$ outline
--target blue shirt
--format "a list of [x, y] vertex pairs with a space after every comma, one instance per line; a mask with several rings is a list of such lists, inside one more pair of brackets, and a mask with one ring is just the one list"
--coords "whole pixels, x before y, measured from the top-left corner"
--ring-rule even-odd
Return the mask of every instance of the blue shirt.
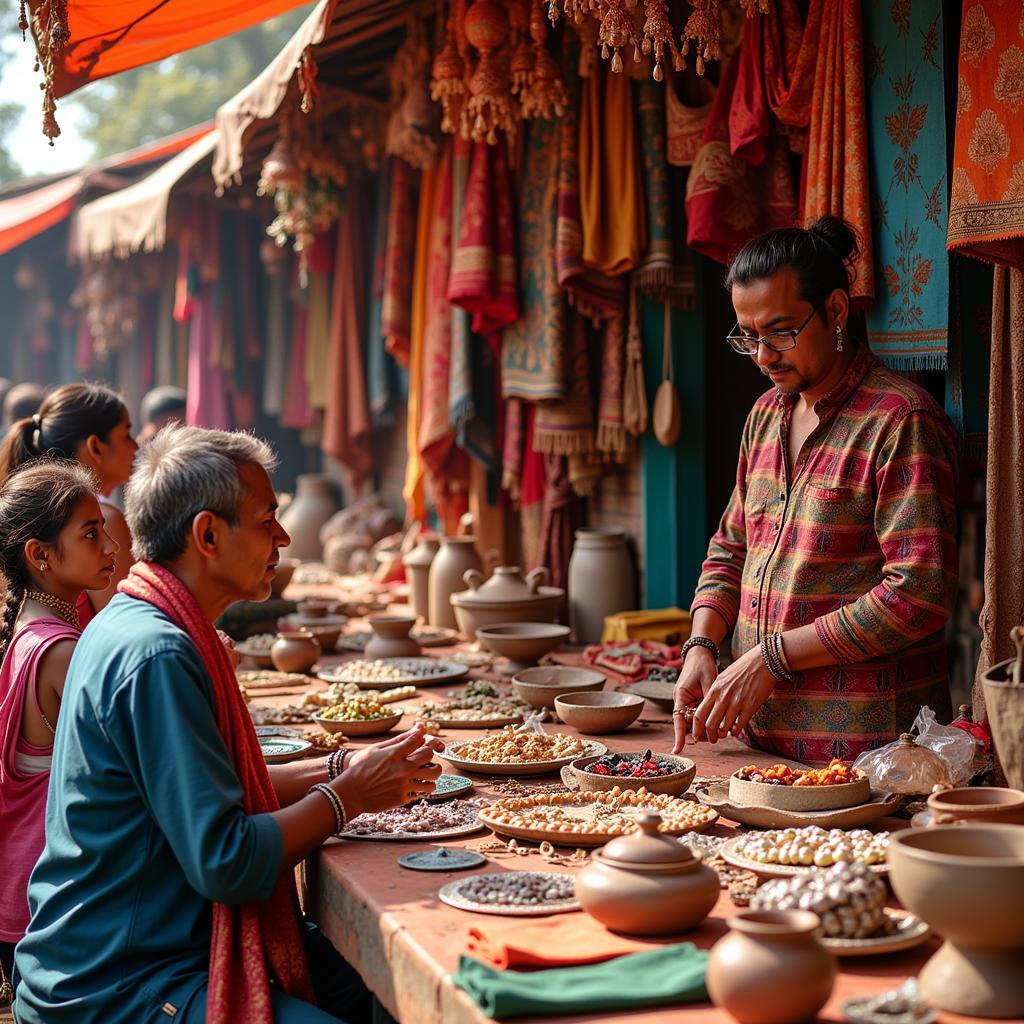
[[212, 902], [238, 903], [267, 900], [281, 870], [283, 844], [279, 827], [269, 814], [249, 816], [242, 810], [242, 788], [216, 724], [211, 679], [189, 637], [149, 603], [118, 594], [80, 639], [70, 664], [55, 742], [46, 819], [46, 846], [29, 884], [30, 925], [15, 954], [21, 978], [15, 1010], [19, 1024], [131, 1024], [170, 1019], [164, 1005], [180, 1006], [208, 980]]

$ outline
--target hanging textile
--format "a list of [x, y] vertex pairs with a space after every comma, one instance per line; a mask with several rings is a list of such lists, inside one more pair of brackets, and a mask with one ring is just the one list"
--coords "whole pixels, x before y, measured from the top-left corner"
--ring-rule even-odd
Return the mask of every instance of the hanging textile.
[[288, 345], [290, 270], [289, 260], [281, 264], [275, 264], [275, 272], [266, 276], [266, 353], [263, 370], [264, 375], [263, 382], [262, 407], [264, 414], [278, 418], [284, 409], [287, 371]]
[[545, 454], [567, 455], [588, 454], [594, 450], [594, 416], [586, 320], [572, 312], [569, 327], [569, 349], [567, 357], [567, 396], [562, 400], [538, 404], [534, 428], [533, 446], [535, 451]]
[[280, 420], [281, 426], [302, 430], [310, 428], [314, 421], [313, 409], [309, 401], [306, 371], [306, 352], [308, 316], [304, 292], [296, 287], [292, 311], [291, 336], [286, 375], [285, 401]]
[[[327, 402], [328, 376], [325, 371], [330, 357], [332, 318], [332, 276], [334, 269], [334, 252], [336, 244], [336, 232], [332, 229], [318, 232], [308, 255], [307, 314], [305, 370], [309, 404], [315, 411], [324, 409]], [[365, 254], [360, 253], [359, 260], [365, 260]]]
[[873, 350], [892, 368], [910, 370], [946, 368], [950, 287], [948, 258], [945, 251], [946, 225], [946, 145], [941, 7], [924, 0], [891, 6], [865, 5], [865, 34], [872, 59], [868, 68], [868, 102], [870, 134], [870, 178], [876, 216], [873, 224], [876, 262], [875, 304], [867, 316], [868, 335]]
[[416, 250], [411, 241], [417, 237], [417, 198], [419, 173], [403, 160], [396, 157], [390, 161], [390, 183], [388, 191], [387, 220], [382, 289], [381, 331], [390, 352], [408, 354], [412, 328], [412, 303], [414, 262]]
[[994, 275], [992, 314], [991, 380], [999, 384], [989, 390], [989, 411], [984, 560], [984, 603], [979, 621], [983, 631], [980, 660], [973, 695], [973, 711], [977, 721], [983, 716], [985, 704], [980, 678], [987, 669], [1014, 654], [1009, 631], [1024, 622], [1024, 589], [1020, 582], [1024, 573], [1024, 520], [1019, 512], [1024, 505], [1024, 474], [1021, 470], [1021, 453], [1024, 449], [1024, 271], [997, 266]]
[[[451, 351], [449, 375], [449, 424], [458, 431], [459, 427], [475, 414], [475, 400], [472, 373], [474, 343], [470, 312], [453, 299], [452, 285], [456, 272], [456, 259], [460, 254], [456, 247], [448, 287], [448, 299], [451, 305]], [[470, 156], [474, 146], [486, 146], [486, 143], [473, 143], [457, 134], [453, 140], [451, 226], [453, 240], [461, 238], [462, 216], [469, 178]], [[470, 268], [472, 256], [464, 249], [462, 253], [463, 280], [473, 272]], [[486, 272], [481, 269], [477, 279], [481, 279]]]
[[[691, 166], [699, 149], [710, 110], [715, 87], [704, 76], [694, 75], [690, 77], [670, 75], [665, 82], [665, 114], [666, 158], [670, 165], [684, 167]], [[673, 79], [678, 79], [683, 88], [692, 85], [701, 95], [701, 100], [690, 106], [677, 92]], [[646, 130], [642, 129], [641, 138], [645, 140]]]
[[371, 258], [371, 272], [368, 276], [366, 301], [368, 312], [364, 346], [366, 359], [366, 388], [373, 424], [377, 430], [392, 428], [395, 421], [393, 406], [396, 400], [396, 369], [392, 356], [386, 351], [382, 330], [382, 305], [385, 253], [389, 202], [390, 180], [387, 176], [380, 178], [380, 186], [374, 198], [373, 209], [373, 238]]
[[[806, 148], [806, 136], [811, 114], [811, 103], [821, 32], [822, 4], [816, 0], [810, 4], [805, 25], [795, 0], [775, 0], [768, 15], [754, 14], [760, 29], [758, 44], [755, 48], [760, 54], [763, 65], [764, 98], [780, 123], [793, 151], [802, 154]], [[755, 99], [751, 105], [756, 109], [759, 102]]]
[[322, 444], [322, 450], [350, 471], [352, 490], [355, 494], [374, 469], [373, 430], [369, 403], [366, 391], [363, 343], [366, 336], [366, 267], [365, 254], [369, 243], [366, 212], [363, 199], [364, 185], [350, 187], [338, 225], [330, 310], [328, 356], [320, 371], [325, 380], [325, 404]]
[[543, 502], [543, 516], [536, 564], [549, 568], [551, 585], [565, 590], [559, 618], [567, 622], [568, 567], [574, 543], [576, 528], [583, 525], [580, 504], [570, 484], [567, 460], [561, 456], [547, 455], [544, 459], [545, 487]]
[[989, 371], [992, 342], [992, 266], [977, 260], [953, 255], [951, 259], [951, 287], [953, 327], [951, 331], [946, 379], [946, 410], [963, 440], [966, 453], [972, 458], [983, 458], [987, 433], [989, 393]]
[[188, 368], [186, 422], [190, 425], [226, 430], [232, 429], [227, 405], [228, 383], [224, 371], [213, 362], [212, 355], [218, 328], [217, 321], [216, 285], [204, 284], [192, 298], [191, 306]]
[[647, 243], [642, 259], [634, 274], [635, 284], [648, 296], [661, 301], [667, 300], [681, 309], [693, 309], [696, 302], [696, 283], [690, 252], [684, 246], [680, 252], [673, 252], [673, 227], [664, 131], [664, 111], [666, 90], [671, 88], [646, 77], [637, 83], [637, 112], [643, 173], [643, 189]]
[[954, 251], [1024, 270], [1024, 34], [1020, 4], [998, 0], [968, 0], [964, 4], [958, 68], [958, 86], [953, 169], [947, 246]]
[[543, 523], [543, 501], [547, 487], [545, 457], [534, 449], [534, 431], [538, 406], [531, 403], [519, 403], [524, 410], [523, 423], [523, 456], [521, 478], [520, 513], [522, 545], [525, 563], [530, 569], [542, 565], [541, 542]]
[[526, 403], [516, 398], [510, 398], [505, 403], [505, 414], [502, 450], [502, 488], [507, 491], [514, 504], [520, 501], [525, 448], [528, 409]]
[[566, 377], [566, 303], [556, 275], [555, 260], [556, 211], [555, 196], [558, 173], [557, 121], [534, 120], [525, 125], [526, 147], [519, 188], [517, 223], [520, 253], [520, 287], [522, 316], [503, 331], [502, 354], [502, 387], [505, 398], [518, 397], [533, 401], [558, 399], [564, 396]]
[[596, 441], [597, 450], [608, 455], [616, 462], [626, 462], [629, 456], [629, 436], [624, 423], [625, 324], [620, 316], [608, 320], [603, 331], [603, 345]]
[[176, 261], [166, 252], [161, 273], [161, 282], [158, 302], [154, 377], [158, 385], [177, 384], [175, 358], [175, 323], [173, 315], [176, 271]]
[[611, 71], [602, 64], [584, 81], [580, 120], [579, 163], [580, 194], [583, 228], [583, 263], [588, 269], [612, 276], [624, 274], [637, 267], [646, 244], [643, 185], [639, 163], [631, 77]]

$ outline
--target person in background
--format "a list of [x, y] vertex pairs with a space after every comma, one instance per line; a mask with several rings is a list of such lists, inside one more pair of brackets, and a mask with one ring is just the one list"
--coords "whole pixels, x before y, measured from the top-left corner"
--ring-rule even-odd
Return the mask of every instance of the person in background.
[[185, 422], [187, 398], [186, 390], [170, 385], [162, 385], [149, 390], [142, 400], [140, 407], [141, 428], [137, 439], [140, 446], [151, 440], [164, 426], [174, 422]]
[[14, 1011], [19, 1024], [271, 1024], [363, 1024], [371, 1019], [371, 997], [356, 973], [300, 915], [296, 901], [294, 867], [359, 813], [395, 807], [431, 793], [441, 768], [431, 760], [440, 743], [426, 738], [421, 726], [374, 746], [322, 760], [267, 766], [229, 656], [212, 625], [230, 602], [268, 598], [280, 551], [291, 540], [276, 518], [277, 499], [270, 478], [276, 461], [267, 444], [249, 435], [172, 424], [141, 449], [124, 500], [137, 560], [113, 601], [85, 632], [71, 662], [55, 746], [46, 822], [46, 846], [29, 884], [31, 922], [14, 955], [20, 982]]
[[16, 422], [31, 417], [38, 409], [45, 397], [45, 390], [37, 384], [26, 382], [10, 386], [3, 398], [3, 427], [6, 431]]
[[15, 943], [23, 936], [29, 920], [27, 892], [29, 875], [43, 849], [45, 808], [54, 737], [70, 658], [80, 634], [74, 605], [84, 590], [106, 588], [114, 571], [117, 544], [105, 533], [92, 475], [78, 463], [49, 461], [18, 470], [0, 489], [0, 582], [3, 604], [0, 628], [0, 828], [0, 966], [7, 977], [11, 978]]
[[38, 459], [50, 457], [76, 460], [92, 472], [97, 478], [105, 528], [123, 552], [109, 588], [83, 595], [78, 606], [83, 628], [113, 597], [118, 582], [125, 577], [130, 566], [131, 537], [123, 513], [107, 499], [112, 491], [128, 481], [137, 449], [127, 408], [118, 394], [102, 385], [87, 383], [74, 383], [61, 386], [46, 396], [34, 414], [14, 422], [0, 448], [0, 485], [18, 469]]

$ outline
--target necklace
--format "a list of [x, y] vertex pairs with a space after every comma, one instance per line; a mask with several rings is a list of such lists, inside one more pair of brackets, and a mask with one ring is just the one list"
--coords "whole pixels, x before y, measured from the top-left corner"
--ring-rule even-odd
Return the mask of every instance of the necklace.
[[80, 629], [80, 619], [76, 608], [68, 602], [53, 595], [38, 591], [30, 590], [25, 593], [25, 599], [30, 599], [55, 611], [62, 620]]

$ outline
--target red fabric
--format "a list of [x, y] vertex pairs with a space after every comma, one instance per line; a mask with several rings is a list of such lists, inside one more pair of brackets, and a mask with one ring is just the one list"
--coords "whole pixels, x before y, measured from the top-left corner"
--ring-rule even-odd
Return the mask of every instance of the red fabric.
[[79, 596], [75, 606], [78, 614], [80, 625], [83, 630], [92, 620], [96, 616], [96, 612], [90, 600], [87, 592], [83, 591]]
[[647, 640], [637, 640], [626, 643], [599, 644], [586, 647], [581, 658], [585, 664], [609, 670], [634, 682], [646, 677], [653, 666], [682, 670], [681, 648]]
[[[286, 870], [279, 877], [272, 896], [266, 903], [233, 905], [214, 903], [206, 1024], [273, 1024], [270, 990], [271, 976], [284, 992], [315, 1003], [299, 929], [297, 904], [292, 873]], [[138, 562], [118, 588], [120, 592], [153, 605], [191, 638], [212, 681], [217, 724], [243, 788], [243, 810], [251, 815], [277, 810], [279, 805], [251, 719], [241, 695], [231, 661], [211, 622], [205, 618], [192, 594], [172, 572], [154, 563]]]
[[15, 752], [20, 747], [26, 752], [43, 754], [48, 751], [30, 749], [20, 735], [24, 704], [29, 687], [33, 687], [40, 658], [57, 641], [78, 639], [81, 632], [61, 619], [44, 618], [30, 621], [14, 635], [0, 666], [0, 862], [5, 866], [0, 873], [0, 941], [12, 943], [19, 941], [24, 934], [29, 921], [27, 894], [29, 876], [45, 845], [44, 823], [49, 772], [23, 776], [15, 767]]

